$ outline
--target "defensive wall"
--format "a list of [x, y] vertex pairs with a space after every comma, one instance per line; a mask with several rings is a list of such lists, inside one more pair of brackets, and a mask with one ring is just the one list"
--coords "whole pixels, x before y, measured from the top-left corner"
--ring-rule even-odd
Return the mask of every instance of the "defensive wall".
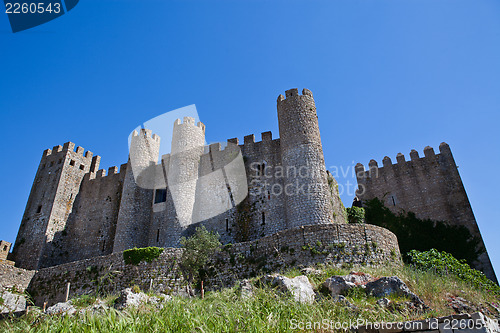
[[483, 241], [456, 164], [449, 145], [443, 142], [439, 147], [440, 152], [436, 154], [433, 148], [428, 146], [424, 148], [424, 156], [420, 157], [415, 149], [410, 152], [410, 160], [406, 161], [405, 156], [401, 153], [397, 154], [395, 164], [387, 155], [383, 159], [383, 166], [379, 167], [375, 160], [370, 160], [368, 171], [359, 162], [356, 166], [356, 173], [358, 184], [357, 196], [362, 202], [377, 197], [394, 213], [413, 212], [419, 218], [445, 222], [451, 225], [464, 226], [481, 241], [477, 248], [482, 252], [474, 264], [475, 268], [481, 270], [490, 280], [497, 281], [496, 277]]
[[[401, 260], [397, 240], [394, 234], [385, 229], [373, 225], [355, 224], [331, 224], [299, 227], [285, 230], [258, 240], [223, 246], [212, 261], [216, 269], [208, 272], [204, 284], [207, 289], [217, 289], [233, 285], [238, 280], [251, 277], [268, 272], [276, 272], [294, 266], [307, 266], [319, 263], [330, 263], [336, 265], [365, 265], [399, 264]], [[147, 291], [151, 287], [153, 291], [169, 293], [182, 288], [186, 285], [179, 264], [183, 248], [166, 248], [159, 258], [150, 263], [142, 262], [138, 265], [125, 264], [122, 252], [73, 262], [38, 270], [29, 286], [28, 291], [33, 297], [37, 306], [46, 301], [51, 304], [64, 300], [68, 283], [70, 283], [70, 297], [98, 292], [104, 294], [118, 292], [124, 288], [136, 285]]]

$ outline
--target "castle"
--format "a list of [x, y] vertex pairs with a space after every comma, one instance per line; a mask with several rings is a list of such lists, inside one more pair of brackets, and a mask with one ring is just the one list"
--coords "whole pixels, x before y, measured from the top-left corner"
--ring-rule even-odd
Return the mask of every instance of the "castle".
[[[129, 161], [119, 167], [110, 167], [107, 173], [99, 168], [100, 158], [70, 142], [44, 151], [31, 191], [11, 257], [18, 267], [33, 270], [115, 253], [131, 248], [148, 246], [177, 247], [181, 237], [188, 235], [201, 223], [209, 230], [218, 232], [223, 243], [236, 243], [255, 240], [287, 230], [306, 226], [340, 224], [346, 223], [344, 208], [340, 200], [335, 179], [326, 171], [315, 105], [311, 91], [292, 89], [278, 97], [277, 104], [280, 139], [273, 139], [271, 132], [262, 133], [261, 141], [256, 142], [254, 135], [245, 136], [243, 145], [236, 139], [229, 139], [226, 145], [216, 144], [205, 146], [205, 125], [187, 117], [174, 123], [170, 154], [159, 157], [160, 137], [145, 128], [131, 135]], [[384, 159], [384, 168], [379, 169], [383, 177], [375, 180], [357, 164], [358, 182], [366, 191], [360, 194], [361, 201], [372, 197], [391, 198], [394, 207], [414, 211], [421, 216], [465, 225], [480, 237], [478, 229], [449, 148], [443, 145], [444, 152], [437, 155], [426, 148], [426, 159], [413, 158], [410, 163], [398, 156], [398, 165], [392, 166], [390, 160]], [[494, 273], [486, 253], [481, 258], [479, 267], [492, 279]], [[369, 168], [378, 168], [373, 160]]]

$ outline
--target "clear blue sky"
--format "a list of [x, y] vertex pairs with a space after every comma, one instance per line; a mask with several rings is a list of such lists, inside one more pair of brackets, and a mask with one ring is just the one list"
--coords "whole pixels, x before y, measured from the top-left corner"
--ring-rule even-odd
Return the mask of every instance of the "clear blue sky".
[[[127, 137], [131, 130], [144, 121], [176, 108], [196, 103], [200, 117], [207, 127], [207, 142], [214, 142], [270, 130], [277, 136], [276, 97], [287, 89], [308, 87], [313, 92], [316, 100], [327, 166], [349, 167], [359, 161], [366, 165], [372, 157], [380, 162], [386, 154], [394, 160], [397, 153], [402, 152], [407, 156], [413, 147], [421, 153], [427, 144], [436, 148], [442, 140], [450, 143], [476, 217], [495, 267], [500, 270], [500, 259], [498, 190], [500, 183], [496, 168], [500, 163], [500, 1], [425, 0], [261, 1], [257, 0], [197, 1], [82, 0], [71, 12], [49, 23], [24, 32], [11, 34], [6, 14], [0, 13], [1, 74], [0, 79], [0, 106], [4, 140], [0, 144], [1, 209], [0, 238], [14, 242], [42, 150], [71, 141], [102, 156], [101, 166], [105, 168], [127, 162]], [[356, 181], [349, 176], [338, 178], [340, 184]], [[344, 203], [349, 206], [353, 195], [343, 194]]]

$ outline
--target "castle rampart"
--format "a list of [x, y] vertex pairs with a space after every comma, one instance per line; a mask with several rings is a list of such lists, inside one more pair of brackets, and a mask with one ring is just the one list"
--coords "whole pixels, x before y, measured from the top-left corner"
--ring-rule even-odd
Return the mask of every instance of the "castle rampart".
[[406, 212], [414, 212], [418, 218], [444, 221], [453, 225], [461, 225], [467, 227], [472, 234], [480, 239], [479, 249], [484, 251], [479, 257], [475, 265], [477, 269], [481, 270], [491, 279], [496, 281], [495, 274], [484, 245], [474, 215], [452, 154], [449, 145], [443, 142], [439, 147], [440, 152], [436, 154], [432, 148], [428, 146], [424, 148], [424, 156], [420, 157], [416, 150], [410, 151], [410, 160], [407, 162], [403, 154], [397, 153], [396, 163], [392, 163], [391, 159], [386, 156], [383, 160], [383, 166], [379, 167], [375, 160], [371, 160], [367, 172], [362, 164], [358, 163], [356, 167], [357, 180], [359, 185], [357, 196], [363, 201], [377, 197], [384, 202], [385, 206], [395, 213]]
[[[245, 242], [224, 247], [213, 261], [219, 269], [205, 279], [205, 288], [211, 290], [233, 285], [238, 279], [249, 278], [261, 273], [263, 267], [272, 271], [281, 271], [293, 266], [306, 266], [327, 262], [339, 266], [346, 263], [354, 265], [369, 265], [373, 266], [390, 263], [397, 265], [401, 262], [396, 236], [385, 229], [373, 225], [349, 224], [330, 224], [328, 225], [313, 225], [284, 230], [275, 234], [264, 237], [256, 241]], [[64, 300], [67, 284], [71, 281], [70, 298], [95, 292], [102, 294], [116, 293], [133, 285], [138, 285], [143, 290], [149, 290], [150, 285], [155, 292], [171, 292], [183, 288], [186, 284], [178, 264], [182, 255], [182, 248], [168, 248], [152, 263], [142, 262], [138, 266], [124, 264], [122, 252], [73, 262], [39, 270], [30, 283], [28, 291], [33, 297], [36, 305], [42, 305], [44, 301], [51, 305]]]

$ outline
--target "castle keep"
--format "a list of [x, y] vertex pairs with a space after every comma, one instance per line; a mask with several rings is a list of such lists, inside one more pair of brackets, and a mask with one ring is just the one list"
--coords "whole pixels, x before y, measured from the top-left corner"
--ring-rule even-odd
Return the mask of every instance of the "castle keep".
[[416, 150], [410, 151], [410, 161], [406, 161], [404, 155], [400, 153], [396, 156], [396, 163], [392, 163], [391, 159], [386, 155], [383, 159], [383, 166], [379, 167], [377, 162], [372, 159], [369, 163], [369, 170], [365, 171], [364, 166], [359, 162], [356, 166], [356, 171], [358, 186], [357, 196], [362, 202], [378, 197], [393, 213], [412, 212], [420, 219], [430, 219], [436, 221], [443, 221], [449, 224], [464, 226], [481, 241], [478, 246], [482, 252], [474, 264], [475, 268], [482, 271], [491, 280], [496, 281], [496, 277], [477, 224], [468, 198], [452, 154], [449, 145], [444, 142], [440, 144], [438, 155], [430, 146], [424, 147], [424, 157], [420, 157]]
[[[12, 257], [18, 267], [36, 269], [118, 252], [131, 248], [148, 246], [171, 247], [179, 246], [180, 237], [187, 235], [200, 223], [220, 234], [223, 243], [233, 243], [258, 239], [284, 230], [302, 226], [345, 222], [343, 207], [335, 187], [335, 180], [326, 172], [314, 100], [311, 92], [305, 88], [300, 95], [297, 89], [292, 89], [279, 96], [277, 103], [280, 139], [273, 139], [271, 132], [262, 133], [261, 141], [256, 142], [254, 135], [246, 136], [242, 145], [237, 139], [230, 139], [224, 148], [219, 144], [205, 145], [205, 126], [188, 117], [174, 122], [171, 153], [158, 159], [161, 138], [145, 128], [132, 134], [129, 161], [119, 167], [110, 167], [107, 173], [99, 168], [100, 158], [69, 142], [44, 151], [31, 191], [16, 241]], [[238, 157], [240, 158], [242, 175], [238, 175]]]

